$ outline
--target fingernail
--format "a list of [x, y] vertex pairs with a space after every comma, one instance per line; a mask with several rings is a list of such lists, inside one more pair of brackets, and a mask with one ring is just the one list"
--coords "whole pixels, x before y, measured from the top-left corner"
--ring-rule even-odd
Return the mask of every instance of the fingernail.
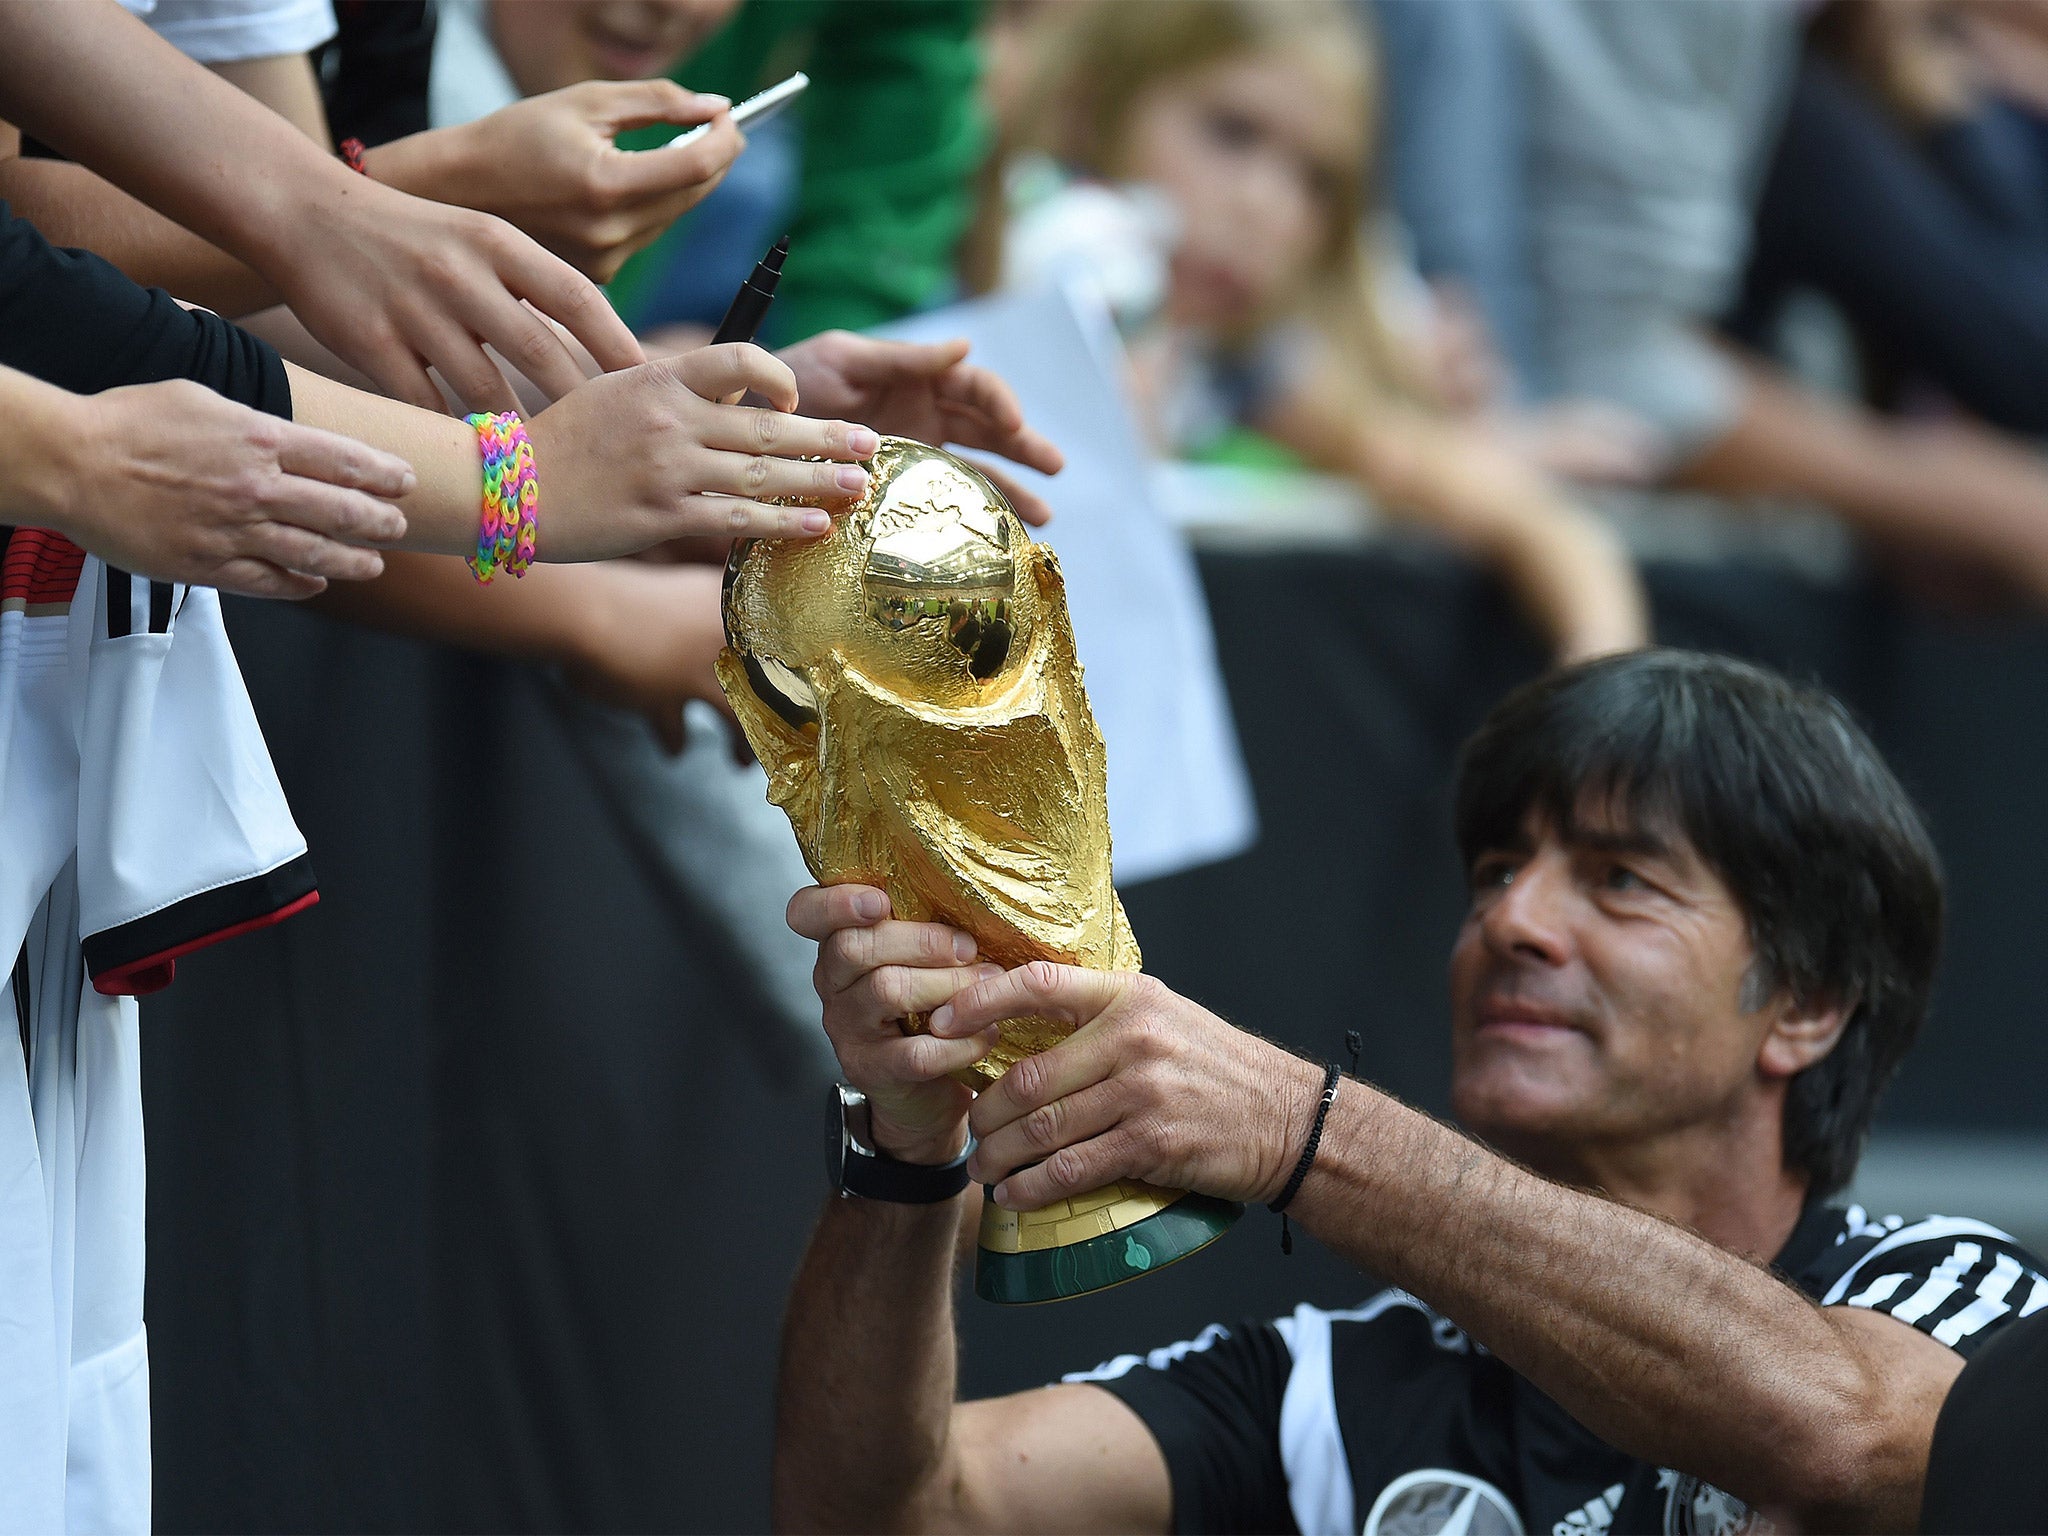
[[997, 1185], [991, 1194], [997, 1205], [1009, 1209], [1009, 1201], [1007, 1181]]
[[975, 941], [967, 933], [957, 932], [953, 935], [952, 946], [956, 960], [963, 964], [973, 959], [976, 953]]
[[856, 910], [861, 917], [869, 919], [877, 919], [883, 916], [888, 909], [887, 897], [882, 893], [871, 889], [860, 892], [855, 899]]
[[806, 533], [821, 534], [827, 532], [831, 525], [831, 517], [823, 512], [811, 512], [801, 515], [801, 525]]
[[977, 980], [992, 980], [1005, 974], [1002, 967], [993, 963], [984, 963], [976, 968]]
[[945, 1035], [954, 1017], [953, 1009], [951, 1003], [944, 1003], [933, 1011], [929, 1018], [929, 1027], [934, 1035]]
[[718, 94], [703, 93], [699, 95], [699, 102], [716, 112], [729, 110], [732, 104], [728, 97]]
[[868, 479], [866, 471], [856, 465], [843, 465], [836, 471], [835, 480], [841, 490], [857, 493], [865, 489]]
[[848, 445], [850, 450], [864, 458], [878, 451], [880, 443], [879, 437], [873, 430], [863, 427], [854, 427], [848, 433]]

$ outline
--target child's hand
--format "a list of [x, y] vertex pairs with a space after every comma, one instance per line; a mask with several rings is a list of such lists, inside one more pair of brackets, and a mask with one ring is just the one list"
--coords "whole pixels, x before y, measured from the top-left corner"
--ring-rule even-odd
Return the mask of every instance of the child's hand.
[[[708, 348], [593, 379], [528, 421], [541, 493], [540, 546], [542, 557], [555, 562], [623, 556], [683, 536], [817, 538], [830, 529], [828, 510], [848, 506], [866, 491], [867, 472], [858, 465], [879, 448], [878, 434], [866, 427], [787, 414], [797, 403], [796, 381], [788, 368], [757, 346], [742, 344]], [[772, 410], [720, 404], [721, 398], [746, 390], [766, 398]]]
[[[984, 450], [1047, 474], [1057, 473], [1065, 463], [1058, 448], [1026, 424], [1014, 391], [992, 371], [966, 364], [969, 345], [964, 339], [930, 345], [881, 340], [833, 330], [783, 349], [778, 355], [793, 372], [805, 411], [860, 419], [878, 431], [933, 444]], [[1003, 475], [989, 474], [1027, 524], [1044, 524], [1052, 516], [1044, 501]]]
[[[416, 134], [370, 152], [371, 174], [425, 196], [498, 215], [598, 282], [610, 281], [631, 254], [644, 247], [716, 186], [746, 143], [729, 118], [724, 97], [695, 94], [664, 78], [639, 81], [588, 81], [517, 102], [473, 123]], [[639, 152], [621, 150], [613, 143], [619, 132], [652, 123], [714, 125], [693, 141]]]

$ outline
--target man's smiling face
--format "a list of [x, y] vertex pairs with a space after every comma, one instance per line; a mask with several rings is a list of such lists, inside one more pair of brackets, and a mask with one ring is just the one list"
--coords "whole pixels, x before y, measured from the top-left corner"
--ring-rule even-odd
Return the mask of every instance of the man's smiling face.
[[1619, 1147], [1732, 1116], [1758, 1084], [1757, 1057], [1767, 1018], [1743, 1007], [1753, 954], [1746, 917], [1730, 889], [1677, 829], [1587, 804], [1561, 829], [1533, 810], [1507, 845], [1480, 850], [1471, 867], [1471, 902], [1451, 958], [1455, 1114], [1469, 1129], [1547, 1171], [1566, 1172], [1597, 1146]]

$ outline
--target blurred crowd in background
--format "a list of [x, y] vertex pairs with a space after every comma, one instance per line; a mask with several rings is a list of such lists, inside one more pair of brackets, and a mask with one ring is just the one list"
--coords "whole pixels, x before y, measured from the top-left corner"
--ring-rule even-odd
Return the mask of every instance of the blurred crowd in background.
[[[796, 238], [780, 335], [868, 324], [965, 294], [1080, 275], [1102, 286], [1125, 333], [1133, 404], [1162, 456], [1341, 475], [1378, 509], [1496, 567], [1539, 632], [1565, 657], [1644, 641], [1651, 624], [1613, 528], [1614, 488], [1706, 491], [1761, 520], [1795, 507], [1824, 509], [1930, 598], [1983, 604], [2048, 596], [2048, 475], [2025, 441], [2041, 429], [2048, 344], [2048, 12], [2026, 0], [1648, 5], [1390, 0], [1348, 5], [1010, 3], [980, 11], [943, 4], [841, 15], [807, 6], [631, 6], [443, 8], [434, 111], [469, 113], [625, 64], [600, 46], [616, 32], [695, 88], [743, 91], [796, 62], [818, 81], [808, 105], [749, 149], [725, 185], [613, 279], [614, 299], [641, 330], [710, 325], [745, 264], [785, 224]], [[487, 89], [439, 82], [492, 38], [500, 74]]]
[[[764, 127], [715, 192], [616, 271], [618, 250], [596, 267], [634, 328], [676, 346], [703, 339], [753, 259], [785, 228], [795, 251], [772, 327], [777, 340], [874, 324], [974, 293], [1081, 275], [1101, 285], [1125, 334], [1134, 404], [1161, 455], [1341, 475], [1381, 511], [1494, 565], [1560, 656], [1642, 642], [1651, 626], [1610, 517], [1615, 488], [1706, 491], [1764, 520], [1790, 506], [1825, 509], [1933, 598], [1988, 603], [2048, 596], [2048, 474], [2024, 444], [2041, 429], [2048, 350], [2048, 13], [2028, 0], [1622, 5], [1550, 0], [1209, 5], [1049, 3], [893, 6], [459, 2], [344, 6], [326, 62], [333, 132], [369, 139], [458, 122], [585, 80], [654, 72], [738, 97], [799, 66], [816, 82], [795, 114]], [[421, 103], [390, 59], [431, 47], [431, 87]]]

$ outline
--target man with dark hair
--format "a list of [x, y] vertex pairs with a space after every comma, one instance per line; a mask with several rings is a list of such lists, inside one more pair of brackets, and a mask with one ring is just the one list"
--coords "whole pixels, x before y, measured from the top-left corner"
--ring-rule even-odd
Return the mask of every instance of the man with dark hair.
[[1913, 806], [1846, 711], [1831, 698], [1726, 658], [1668, 651], [1547, 678], [1503, 701], [1468, 743], [1461, 759], [1455, 811], [1459, 847], [1470, 870], [1491, 851], [1516, 847], [1532, 810], [1569, 845], [1589, 835], [1582, 815], [1622, 827], [1649, 846], [1678, 834], [1730, 890], [1745, 915], [1754, 955], [1739, 1001], [1746, 1012], [1762, 1008], [1775, 993], [1842, 1009], [1848, 1022], [1825, 1055], [1787, 1082], [1783, 1114], [1784, 1162], [1807, 1176], [1809, 1199], [1835, 1194], [1849, 1183], [1880, 1096], [1920, 1027], [1939, 950], [1943, 895], [1937, 856]]
[[[791, 922], [821, 943], [817, 981], [841, 1066], [867, 1099], [864, 1143], [895, 1162], [906, 1203], [844, 1195], [828, 1204], [794, 1289], [784, 1347], [775, 1496], [782, 1527], [1515, 1533], [1915, 1528], [1935, 1418], [1966, 1354], [2048, 1300], [2043, 1267], [2002, 1232], [1966, 1218], [1881, 1219], [1825, 1203], [1851, 1176], [1878, 1100], [1922, 1020], [1939, 947], [1942, 879], [1920, 818], [1865, 736], [1834, 701], [1749, 665], [1668, 650], [1607, 658], [1547, 676], [1505, 699], [1469, 743], [1458, 774], [1457, 827], [1473, 894], [1452, 954], [1453, 1107], [1469, 1136], [1227, 1024], [1147, 978], [1036, 964], [1003, 974], [943, 926], [891, 921], [881, 893], [848, 886], [798, 893]], [[1231, 1325], [1006, 1399], [955, 1402], [950, 1270], [974, 1196], [908, 1204], [921, 1170], [957, 1159], [973, 1130], [968, 1170], [1006, 1206], [1030, 1210], [1122, 1177], [1278, 1205], [1335, 1251], [1396, 1285], [1355, 1309]], [[947, 1076], [987, 1051], [995, 1021], [1024, 1014], [1067, 1019], [1077, 1032], [973, 1099]], [[928, 1033], [904, 1034], [910, 1011], [929, 1012]]]

